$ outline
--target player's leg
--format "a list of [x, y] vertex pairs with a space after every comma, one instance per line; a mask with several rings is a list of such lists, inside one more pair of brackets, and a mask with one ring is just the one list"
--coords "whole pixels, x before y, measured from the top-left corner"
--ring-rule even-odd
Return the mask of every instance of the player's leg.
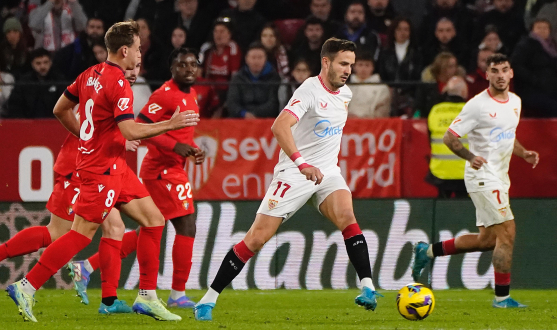
[[[140, 272], [139, 294], [132, 307], [135, 312], [153, 317], [159, 320], [181, 320], [181, 317], [169, 312], [161, 303], [158, 299], [156, 292], [159, 265], [160, 243], [165, 222], [164, 217], [155, 205], [151, 197], [147, 195], [146, 197], [130, 200], [120, 206], [120, 211], [126, 214], [141, 226], [138, 237], [137, 246], [137, 259], [139, 264]], [[142, 187], [137, 189], [146, 189]]]
[[328, 194], [322, 202], [318, 204], [320, 212], [334, 224], [341, 231], [344, 238], [346, 250], [350, 260], [355, 269], [362, 284], [362, 294], [355, 299], [357, 304], [364, 307], [369, 310], [374, 310], [377, 306], [376, 296], [382, 296], [377, 293], [372, 282], [372, 274], [367, 243], [365, 238], [357, 222], [353, 211], [352, 198], [350, 191], [343, 189], [338, 189]]
[[172, 253], [173, 269], [172, 288], [167, 305], [171, 307], [192, 308], [196, 304], [188, 298], [185, 293], [185, 288], [191, 269], [193, 248], [196, 230], [195, 216], [194, 213], [179, 217], [170, 220], [174, 227], [176, 233], [173, 246]]

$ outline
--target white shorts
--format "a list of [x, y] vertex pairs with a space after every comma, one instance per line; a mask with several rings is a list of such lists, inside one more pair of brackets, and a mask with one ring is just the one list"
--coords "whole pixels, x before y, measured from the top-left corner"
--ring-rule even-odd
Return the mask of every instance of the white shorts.
[[325, 174], [323, 180], [319, 185], [315, 185], [315, 182], [309, 180], [296, 168], [291, 168], [279, 172], [275, 174], [267, 192], [257, 212], [258, 213], [281, 218], [285, 221], [292, 217], [310, 198], [319, 212], [319, 206], [325, 199], [331, 193], [338, 190], [345, 190], [350, 191], [344, 179], [340, 173], [330, 173]]
[[493, 225], [500, 224], [506, 221], [513, 220], [514, 218], [509, 202], [508, 191], [500, 190], [473, 192], [469, 194], [476, 208], [476, 226], [481, 226], [488, 227]]

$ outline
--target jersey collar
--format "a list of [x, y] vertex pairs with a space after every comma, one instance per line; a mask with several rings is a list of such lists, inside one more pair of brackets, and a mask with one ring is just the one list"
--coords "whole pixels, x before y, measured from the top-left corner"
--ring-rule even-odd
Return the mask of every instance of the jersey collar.
[[498, 103], [504, 104], [508, 102], [509, 102], [510, 98], [511, 97], [506, 98], [508, 99], [504, 101], [501, 101], [497, 99], [494, 98], [491, 93], [489, 89], [490, 88], [486, 88], [487, 92], [490, 97], [491, 98]]
[[118, 65], [114, 63], [109, 61], [105, 61], [106, 64], [114, 67], [119, 69], [122, 73], [123, 74], [125, 75], [125, 71]]
[[334, 95], [338, 95], [340, 93], [340, 89], [336, 91], [333, 91], [328, 88], [324, 83], [321, 77], [321, 75], [318, 75], [318, 77], [319, 81], [324, 89], [329, 93]]

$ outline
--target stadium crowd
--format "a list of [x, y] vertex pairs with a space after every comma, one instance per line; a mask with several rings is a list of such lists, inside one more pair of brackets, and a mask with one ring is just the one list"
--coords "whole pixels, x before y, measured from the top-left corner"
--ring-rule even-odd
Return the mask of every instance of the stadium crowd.
[[0, 6], [0, 115], [4, 118], [52, 118], [52, 108], [67, 85], [88, 67], [106, 60], [107, 53], [103, 38], [105, 30], [118, 20], [135, 19], [139, 22], [142, 51], [142, 65], [138, 82], [133, 88], [135, 93], [134, 111], [139, 112], [153, 90], [169, 79], [168, 56], [172, 50], [184, 46], [199, 50], [200, 69], [196, 88], [201, 115], [205, 118], [275, 118], [297, 88], [306, 78], [319, 73], [321, 45], [329, 37], [349, 39], [358, 45], [357, 59], [350, 81], [354, 96], [348, 112], [350, 117], [373, 118], [394, 116], [427, 117], [432, 107], [445, 99], [447, 82], [456, 75], [465, 78], [470, 98], [487, 87], [485, 76], [487, 56], [497, 52], [510, 56], [515, 75], [513, 89], [523, 100], [523, 117], [557, 117], [557, 0], [231, 0], [4, 0]]

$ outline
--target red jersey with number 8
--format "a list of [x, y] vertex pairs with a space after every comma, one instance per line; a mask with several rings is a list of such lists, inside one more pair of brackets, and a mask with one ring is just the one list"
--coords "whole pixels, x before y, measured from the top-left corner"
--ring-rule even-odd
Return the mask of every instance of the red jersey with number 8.
[[133, 94], [129, 82], [125, 79], [124, 70], [117, 65], [108, 61], [91, 67], [78, 76], [76, 80], [69, 86], [64, 93], [70, 100], [79, 103], [80, 125], [80, 132], [79, 151], [77, 159], [77, 170], [83, 170], [98, 174], [116, 175], [124, 173], [127, 166], [125, 159], [125, 140], [117, 125], [121, 121], [134, 119], [133, 106]]

